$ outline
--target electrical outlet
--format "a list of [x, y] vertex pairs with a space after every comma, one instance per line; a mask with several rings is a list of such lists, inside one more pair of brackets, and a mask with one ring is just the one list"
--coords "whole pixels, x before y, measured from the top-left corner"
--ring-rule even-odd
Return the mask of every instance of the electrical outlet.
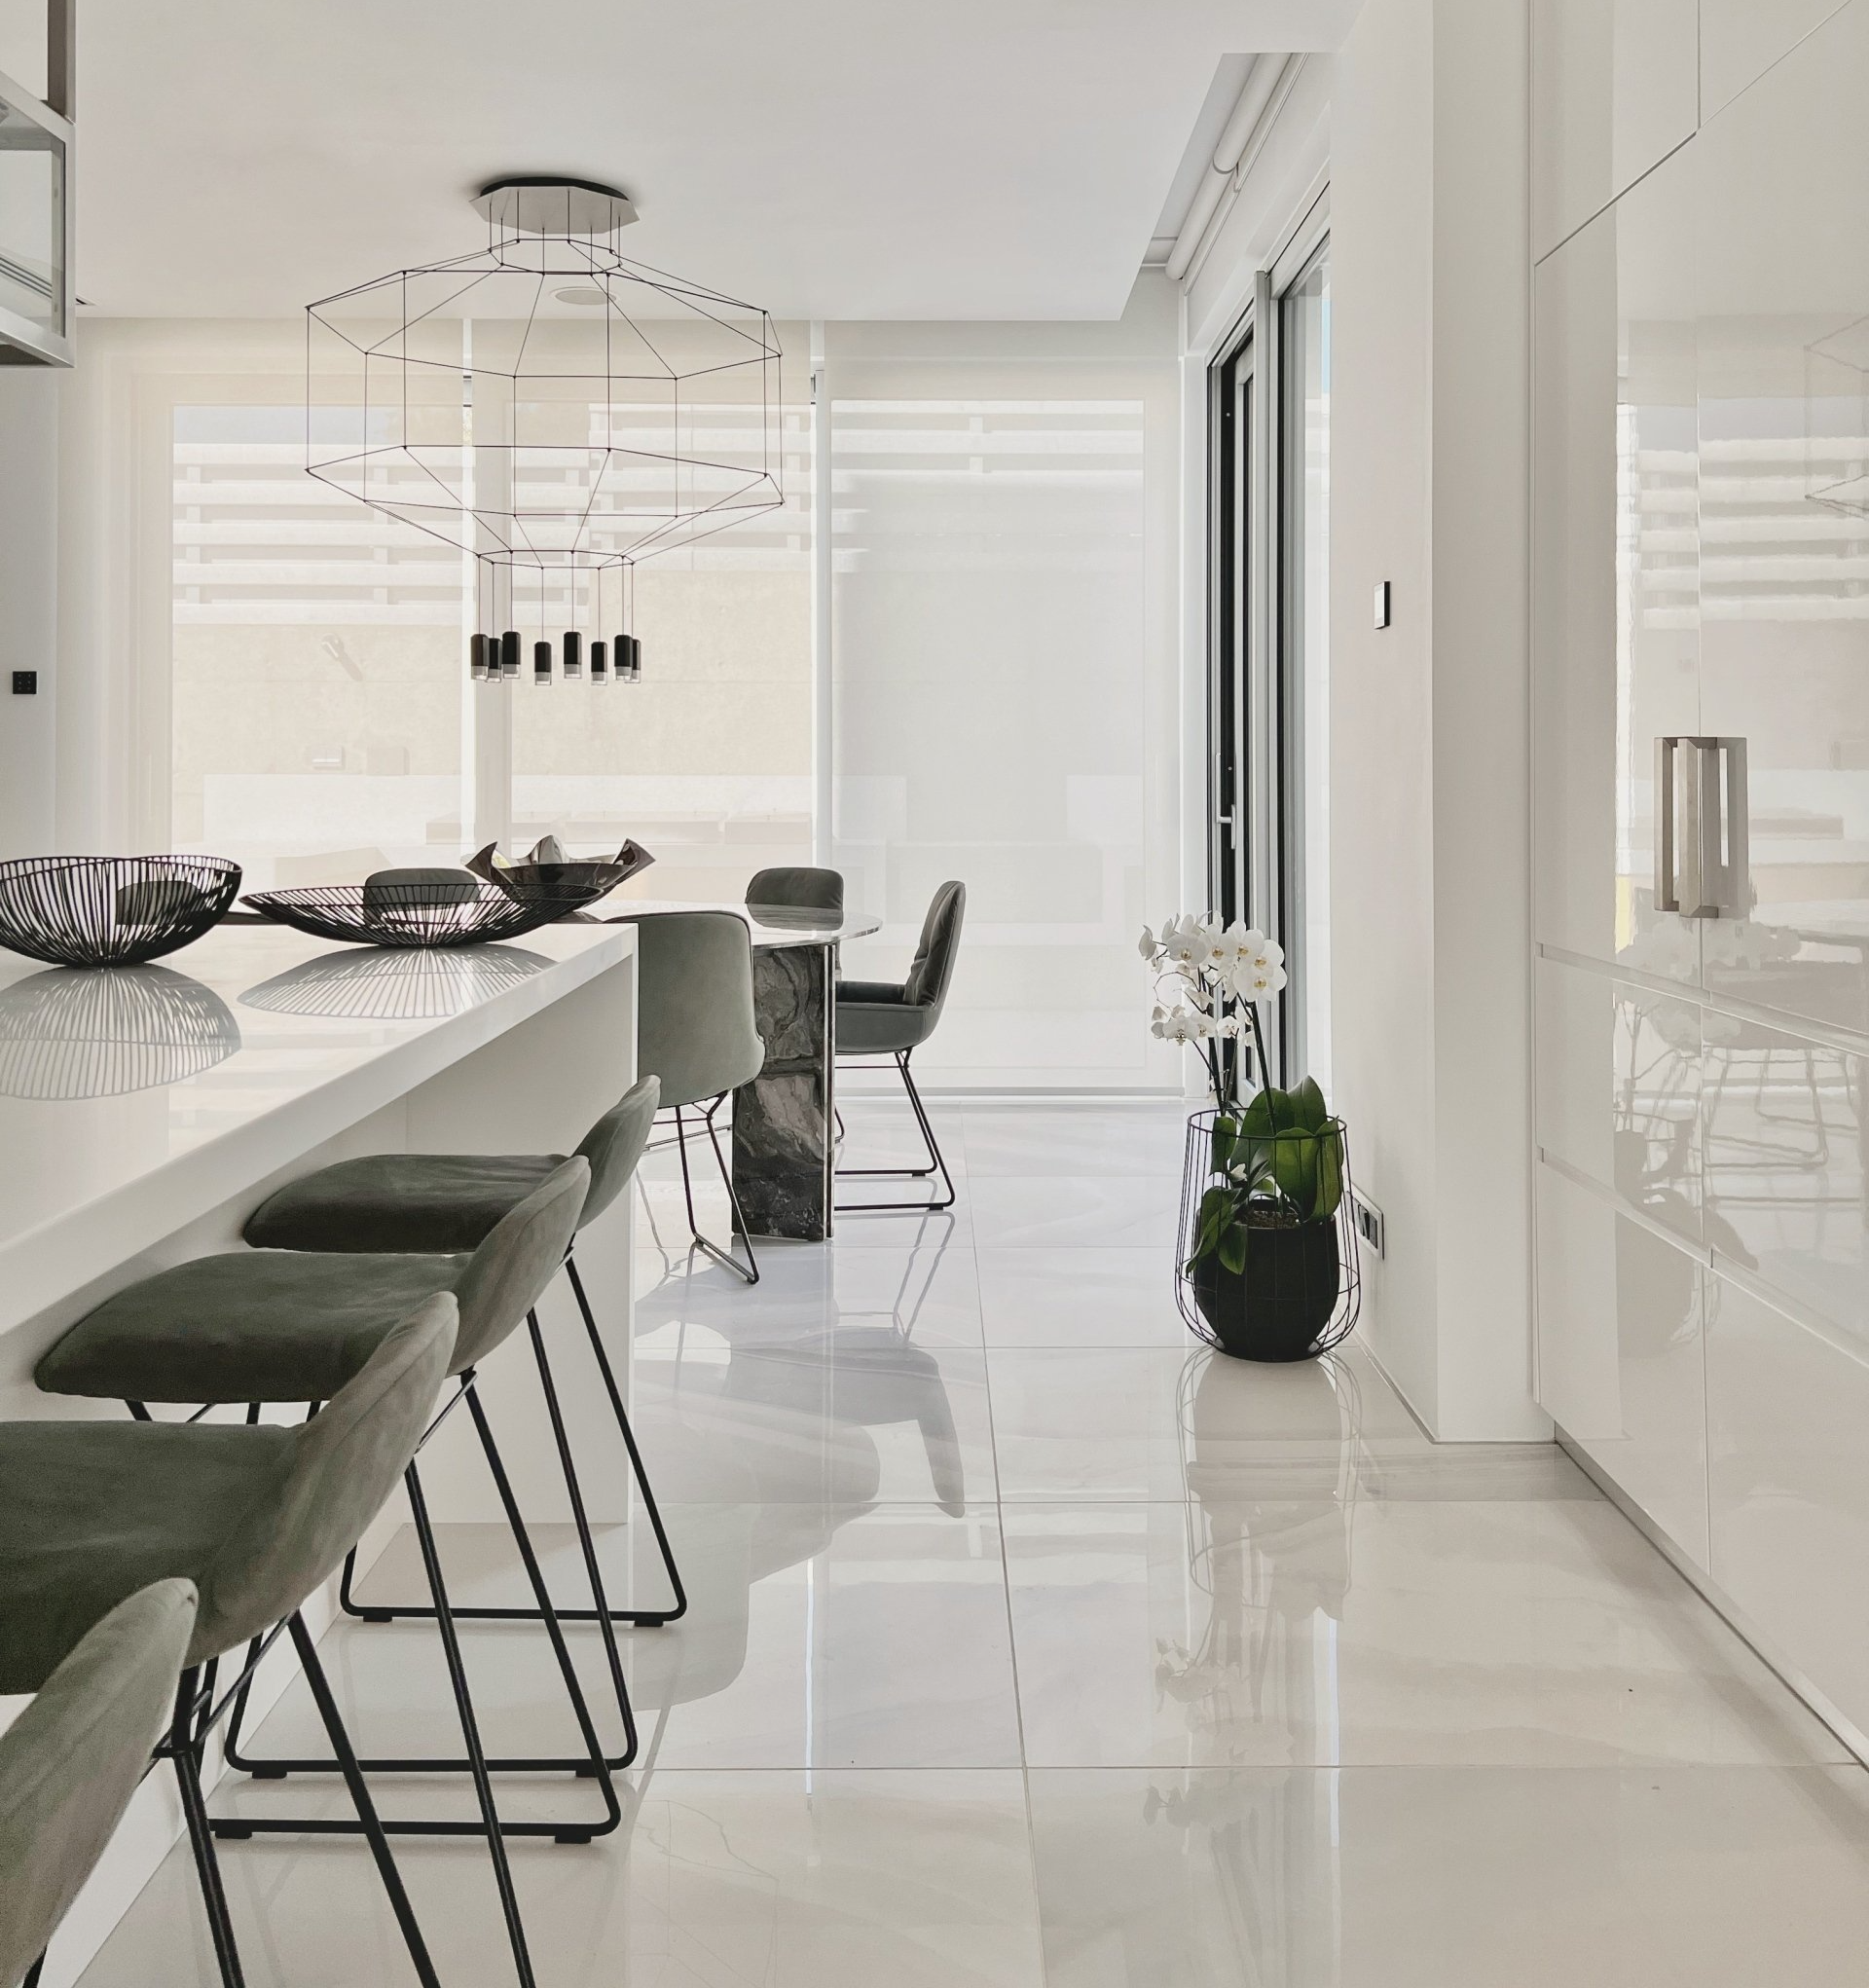
[[1374, 589], [1374, 627], [1378, 630], [1387, 630], [1392, 624], [1393, 603], [1392, 584], [1388, 579], [1376, 583]]
[[12, 694], [17, 695], [36, 696], [38, 689], [37, 672], [29, 670], [17, 670], [12, 673]]
[[1357, 1233], [1362, 1243], [1372, 1250], [1378, 1259], [1385, 1257], [1385, 1224], [1381, 1211], [1359, 1196], [1353, 1196], [1353, 1210]]

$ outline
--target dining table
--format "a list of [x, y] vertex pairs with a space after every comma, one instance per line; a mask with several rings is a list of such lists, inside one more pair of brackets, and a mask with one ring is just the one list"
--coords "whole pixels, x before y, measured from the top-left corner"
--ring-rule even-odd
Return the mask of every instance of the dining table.
[[755, 1022], [767, 1052], [761, 1073], [734, 1092], [730, 1165], [748, 1233], [756, 1237], [823, 1241], [833, 1232], [835, 994], [840, 942], [877, 933], [882, 919], [859, 912], [736, 902], [617, 898], [579, 915], [603, 922], [626, 922], [679, 912], [727, 911], [748, 923], [751, 946]]

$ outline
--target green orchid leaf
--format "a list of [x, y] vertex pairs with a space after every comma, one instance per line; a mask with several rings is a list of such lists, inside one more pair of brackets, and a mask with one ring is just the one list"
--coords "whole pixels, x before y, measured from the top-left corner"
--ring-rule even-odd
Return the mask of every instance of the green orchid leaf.
[[1221, 1238], [1219, 1253], [1222, 1267], [1233, 1274], [1242, 1273], [1246, 1264], [1250, 1232], [1243, 1223], [1233, 1223]]
[[1311, 1132], [1283, 1132], [1271, 1142], [1270, 1163], [1272, 1179], [1282, 1195], [1301, 1220], [1309, 1220], [1314, 1213], [1318, 1188], [1318, 1140]]
[[1321, 1132], [1327, 1124], [1329, 1114], [1324, 1094], [1314, 1079], [1306, 1075], [1290, 1093], [1296, 1123], [1301, 1129], [1312, 1132]]
[[1317, 1219], [1328, 1219], [1335, 1216], [1340, 1204], [1343, 1186], [1341, 1128], [1338, 1122], [1332, 1121], [1326, 1126], [1317, 1142], [1317, 1180], [1313, 1213]]

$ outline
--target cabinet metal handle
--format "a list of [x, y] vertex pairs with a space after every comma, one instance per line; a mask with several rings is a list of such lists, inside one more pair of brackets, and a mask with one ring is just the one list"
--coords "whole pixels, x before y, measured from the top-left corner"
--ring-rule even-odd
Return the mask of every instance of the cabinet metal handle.
[[[1724, 914], [1746, 916], [1750, 908], [1749, 852], [1746, 741], [1742, 738], [1675, 735], [1656, 740], [1655, 909], [1691, 918], [1716, 918]], [[1674, 780], [1682, 748], [1692, 753], [1688, 779], [1678, 798]]]
[[1653, 900], [1657, 911], [1678, 913], [1681, 907], [1675, 890], [1675, 815], [1674, 783], [1676, 738], [1663, 735], [1655, 740], [1655, 804]]

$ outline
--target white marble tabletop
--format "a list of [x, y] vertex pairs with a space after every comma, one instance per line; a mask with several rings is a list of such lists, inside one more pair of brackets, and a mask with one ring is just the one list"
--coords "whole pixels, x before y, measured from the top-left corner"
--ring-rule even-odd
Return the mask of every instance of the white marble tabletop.
[[873, 934], [881, 929], [880, 917], [858, 911], [833, 912], [810, 907], [751, 904], [741, 902], [637, 899], [616, 894], [588, 912], [573, 915], [605, 922], [627, 921], [635, 918], [696, 911], [729, 911], [743, 918], [749, 924], [752, 947], [759, 949], [829, 944]]
[[223, 927], [150, 967], [75, 973], [0, 951], [0, 1332], [110, 1263], [123, 1261], [382, 1107], [628, 957], [634, 939], [627, 926], [557, 924], [510, 944], [437, 953], [390, 952], [320, 940], [276, 925]]

